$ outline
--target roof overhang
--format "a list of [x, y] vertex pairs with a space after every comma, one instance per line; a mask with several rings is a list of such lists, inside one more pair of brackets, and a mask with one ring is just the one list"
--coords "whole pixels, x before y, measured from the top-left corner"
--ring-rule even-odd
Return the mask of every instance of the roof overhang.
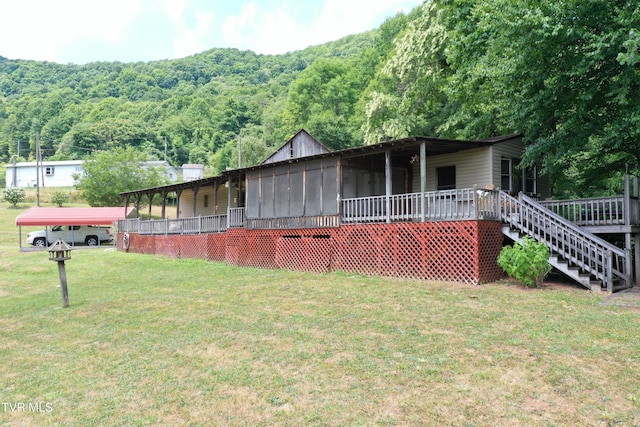
[[126, 208], [122, 207], [105, 207], [83, 208], [51, 207], [34, 207], [20, 215], [16, 219], [16, 226], [41, 226], [64, 225], [109, 225], [118, 220], [131, 217], [135, 212], [135, 208], [131, 207]]
[[495, 144], [520, 139], [523, 134], [512, 134], [479, 140], [461, 140], [423, 137], [415, 136], [368, 145], [291, 159], [266, 164], [262, 163], [254, 166], [225, 170], [220, 176], [207, 178], [180, 183], [119, 193], [124, 197], [128, 197], [134, 195], [164, 193], [162, 192], [180, 191], [190, 188], [199, 188], [206, 185], [213, 185], [217, 182], [229, 180], [232, 176], [241, 176], [248, 171], [276, 167], [283, 164], [303, 162], [316, 159], [340, 156], [344, 158], [351, 158], [361, 156], [375, 155], [390, 150], [402, 154], [413, 152], [418, 149], [421, 144], [425, 144], [427, 156], [432, 156], [455, 153], [460, 151], [491, 146]]

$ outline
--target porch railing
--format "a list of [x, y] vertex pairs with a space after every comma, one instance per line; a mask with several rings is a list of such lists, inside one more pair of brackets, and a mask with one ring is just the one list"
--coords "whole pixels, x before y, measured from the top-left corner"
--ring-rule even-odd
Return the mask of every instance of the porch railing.
[[382, 222], [442, 220], [499, 219], [499, 199], [498, 192], [485, 190], [471, 189], [438, 191], [421, 193], [411, 193], [387, 196], [377, 196], [342, 199], [342, 223], [365, 223]]
[[133, 219], [118, 220], [118, 232], [127, 232], [138, 233], [144, 235], [192, 234], [213, 233], [225, 232], [227, 228], [227, 215], [215, 215], [213, 216], [204, 216], [174, 219], [147, 220]]
[[223, 232], [228, 228], [245, 227], [252, 229], [289, 228], [310, 228], [339, 227], [341, 223], [366, 223], [410, 221], [464, 220], [477, 219], [500, 220], [498, 192], [473, 189], [455, 190], [401, 194], [389, 196], [377, 196], [343, 199], [341, 203], [342, 215], [308, 216], [258, 219], [246, 218], [245, 208], [230, 208], [227, 215], [220, 215], [154, 220], [127, 219], [118, 221], [118, 232], [131, 232], [150, 235], [214, 233]]
[[638, 212], [638, 202], [637, 198], [630, 198], [631, 205], [629, 211], [625, 208], [624, 197], [605, 197], [603, 198], [564, 200], [541, 201], [540, 204], [555, 213], [577, 225], [582, 226], [623, 225], [636, 223], [637, 219], [634, 214]]
[[239, 208], [230, 208], [229, 210], [228, 227], [231, 228], [243, 227], [245, 223], [245, 210], [244, 206]]

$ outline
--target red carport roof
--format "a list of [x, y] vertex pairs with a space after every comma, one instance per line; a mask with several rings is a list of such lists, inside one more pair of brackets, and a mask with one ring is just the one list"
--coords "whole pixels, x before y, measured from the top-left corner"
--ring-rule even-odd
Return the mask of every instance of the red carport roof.
[[16, 217], [16, 226], [32, 226], [41, 225], [45, 226], [58, 225], [109, 225], [120, 219], [128, 217], [136, 210], [132, 207], [126, 208], [126, 216], [124, 207], [105, 207], [83, 208], [49, 207], [35, 207]]

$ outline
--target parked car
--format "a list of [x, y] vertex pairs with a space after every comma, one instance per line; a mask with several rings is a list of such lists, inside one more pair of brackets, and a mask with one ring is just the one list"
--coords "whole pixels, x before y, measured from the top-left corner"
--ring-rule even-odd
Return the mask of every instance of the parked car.
[[100, 226], [72, 225], [74, 226], [53, 226], [48, 230], [41, 230], [28, 233], [27, 239], [27, 243], [39, 247], [46, 247], [58, 240], [61, 239], [70, 244], [85, 244], [89, 246], [96, 246], [102, 243], [106, 243], [113, 240], [110, 227]]

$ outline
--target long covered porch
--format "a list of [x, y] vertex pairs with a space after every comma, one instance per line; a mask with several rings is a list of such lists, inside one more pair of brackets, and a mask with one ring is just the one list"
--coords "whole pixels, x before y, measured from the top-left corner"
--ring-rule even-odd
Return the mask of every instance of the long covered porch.
[[494, 190], [472, 188], [464, 189], [350, 198], [340, 201], [340, 213], [335, 215], [284, 217], [265, 219], [247, 219], [244, 207], [230, 207], [226, 214], [214, 215], [204, 215], [183, 218], [142, 220], [137, 218], [118, 221], [118, 232], [132, 232], [149, 235], [221, 233], [231, 228], [262, 229], [286, 229], [338, 227], [344, 224], [359, 224], [470, 220], [500, 220], [499, 193]]

